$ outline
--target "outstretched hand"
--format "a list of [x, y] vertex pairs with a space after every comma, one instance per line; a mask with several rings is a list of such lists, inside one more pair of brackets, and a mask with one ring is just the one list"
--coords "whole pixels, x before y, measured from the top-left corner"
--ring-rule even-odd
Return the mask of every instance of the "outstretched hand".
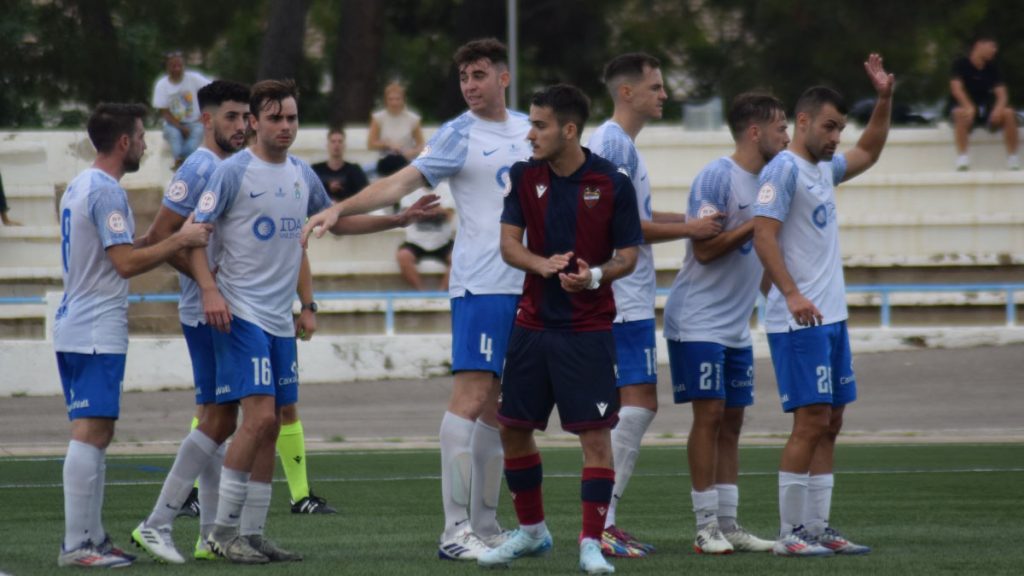
[[439, 201], [440, 197], [435, 194], [425, 194], [415, 202], [415, 203], [404, 210], [398, 215], [399, 219], [399, 226], [405, 227], [412, 223], [439, 216], [442, 212]]
[[308, 248], [308, 240], [311, 235], [315, 235], [316, 238], [321, 238], [323, 234], [332, 228], [338, 220], [339, 216], [336, 205], [329, 207], [309, 218], [301, 230], [300, 241], [303, 248]]
[[889, 73], [884, 69], [882, 57], [876, 53], [871, 53], [864, 65], [865, 69], [879, 97], [890, 97], [893, 92], [895, 80], [893, 74]]

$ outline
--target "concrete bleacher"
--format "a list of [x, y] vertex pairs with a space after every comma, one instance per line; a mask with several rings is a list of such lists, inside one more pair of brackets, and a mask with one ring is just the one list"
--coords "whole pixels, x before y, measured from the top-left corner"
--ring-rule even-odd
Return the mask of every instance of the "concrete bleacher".
[[[954, 152], [949, 128], [893, 129], [880, 162], [871, 171], [842, 186], [838, 195], [842, 247], [850, 281], [883, 282], [890, 275], [908, 282], [927, 282], [929, 275], [967, 269], [972, 282], [1019, 277], [1024, 260], [1024, 173], [1003, 170], [1005, 158], [1000, 135], [977, 133], [972, 140], [972, 172], [953, 172]], [[60, 288], [60, 238], [55, 206], [65, 184], [91, 163], [94, 155], [83, 131], [0, 132], [0, 164], [12, 216], [26, 225], [21, 227], [0, 227], [0, 296], [40, 295]], [[661, 211], [683, 211], [691, 180], [708, 161], [731, 152], [732, 144], [728, 131], [687, 132], [678, 127], [652, 126], [642, 132], [638, 142], [652, 178], [654, 208]], [[330, 237], [312, 242], [310, 250], [317, 290], [397, 290], [403, 287], [392, 255], [405, 236], [399, 229], [368, 236]], [[135, 211], [138, 231], [143, 232], [159, 206], [161, 191], [170, 177], [171, 158], [159, 130], [146, 133], [149, 148], [139, 171], [122, 179]], [[38, 305], [0, 306], [0, 336], [38, 336], [42, 330]], [[147, 304], [133, 307], [133, 331], [164, 333], [168, 317], [173, 331], [173, 304]], [[323, 322], [333, 330], [346, 330], [346, 323], [326, 316], [347, 315], [358, 331], [379, 328], [378, 318], [364, 304], [329, 306]], [[654, 247], [660, 286], [667, 287], [682, 261], [686, 243], [679, 241]], [[303, 128], [292, 151], [312, 163], [324, 159], [325, 128]], [[166, 267], [133, 280], [133, 293], [173, 292], [177, 288], [174, 274]], [[366, 129], [348, 129], [348, 160], [370, 165], [377, 156], [365, 148]], [[410, 320], [413, 329], [446, 324], [444, 313], [422, 305], [417, 313], [434, 321]], [[840, 148], [851, 147], [860, 133], [850, 127]], [[871, 303], [855, 297], [850, 304], [870, 309]], [[426, 262], [426, 273], [438, 274], [441, 266]], [[920, 303], [940, 308], [946, 304], [922, 299]]]

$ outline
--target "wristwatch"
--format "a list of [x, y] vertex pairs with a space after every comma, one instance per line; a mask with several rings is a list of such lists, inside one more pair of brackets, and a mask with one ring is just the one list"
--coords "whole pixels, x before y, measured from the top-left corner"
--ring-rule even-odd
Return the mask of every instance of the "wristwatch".
[[301, 305], [300, 311], [309, 309], [314, 314], [318, 312], [319, 306], [315, 301], [311, 301], [310, 303]]

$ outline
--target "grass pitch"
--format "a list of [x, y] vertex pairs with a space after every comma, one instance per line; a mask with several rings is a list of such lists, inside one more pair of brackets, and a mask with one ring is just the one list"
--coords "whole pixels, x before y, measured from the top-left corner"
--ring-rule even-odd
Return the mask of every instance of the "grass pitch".
[[[645, 447], [618, 515], [619, 525], [659, 547], [656, 554], [641, 560], [614, 560], [618, 574], [887, 575], [1007, 575], [1024, 573], [1024, 549], [1012, 544], [1024, 534], [1024, 444], [930, 445], [839, 446], [832, 523], [856, 541], [875, 548], [869, 556], [819, 559], [790, 559], [748, 554], [705, 558], [692, 552], [693, 525], [684, 452], [681, 448]], [[436, 540], [442, 524], [437, 451], [400, 451], [316, 453], [308, 457], [313, 488], [341, 510], [337, 516], [303, 516], [289, 514], [287, 486], [276, 481], [267, 535], [306, 556], [304, 563], [243, 568], [220, 562], [194, 562], [189, 557], [197, 535], [197, 521], [183, 517], [174, 525], [177, 548], [191, 560], [183, 566], [158, 565], [145, 556], [127, 570], [137, 575], [231, 574], [248, 573], [310, 575], [439, 575], [478, 574], [484, 571], [473, 564], [437, 561]], [[58, 574], [56, 559], [63, 530], [61, 458], [0, 458], [0, 572], [15, 576]], [[579, 488], [580, 453], [572, 449], [544, 450], [546, 515], [556, 543], [549, 557], [517, 561], [507, 574], [575, 574], [580, 517]], [[130, 532], [154, 503], [171, 457], [109, 457], [104, 522], [118, 544], [128, 548]], [[776, 472], [780, 448], [742, 448], [740, 522], [753, 532], [767, 538], [778, 530]], [[502, 495], [501, 515], [504, 526], [516, 526], [508, 494]]]

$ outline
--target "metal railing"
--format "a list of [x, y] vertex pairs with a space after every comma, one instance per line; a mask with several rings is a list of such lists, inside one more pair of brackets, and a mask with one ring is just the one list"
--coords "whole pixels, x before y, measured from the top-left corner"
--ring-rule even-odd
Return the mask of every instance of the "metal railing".
[[[847, 285], [847, 293], [878, 294], [880, 313], [879, 322], [881, 327], [890, 328], [892, 310], [891, 295], [897, 293], [1003, 293], [1005, 300], [1005, 320], [1007, 326], [1017, 326], [1016, 292], [1024, 293], [1024, 283], [977, 283], [973, 284], [887, 284]], [[319, 301], [332, 301], [351, 300], [384, 302], [385, 333], [392, 336], [395, 332], [395, 302], [401, 300], [448, 300], [448, 292], [380, 291], [330, 291], [314, 293], [314, 298]], [[129, 303], [172, 303], [178, 301], [179, 294], [133, 294], [129, 296]], [[47, 304], [47, 299], [43, 295], [22, 297], [0, 297], [0, 305]], [[764, 299], [759, 297], [757, 304], [759, 322], [763, 325]], [[668, 296], [669, 289], [661, 288], [657, 290], [657, 296]]]

